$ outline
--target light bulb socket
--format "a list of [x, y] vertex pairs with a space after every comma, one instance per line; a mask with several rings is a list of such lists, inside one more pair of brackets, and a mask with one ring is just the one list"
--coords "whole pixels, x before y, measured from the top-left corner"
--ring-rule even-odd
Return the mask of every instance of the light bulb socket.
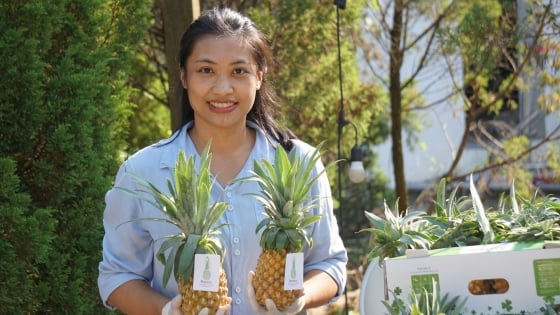
[[355, 145], [351, 150], [351, 159], [350, 157], [351, 162], [360, 161], [360, 162], [363, 161], [363, 155], [361, 147], [359, 145]]
[[345, 9], [346, 7], [346, 0], [335, 0], [334, 3], [339, 9]]

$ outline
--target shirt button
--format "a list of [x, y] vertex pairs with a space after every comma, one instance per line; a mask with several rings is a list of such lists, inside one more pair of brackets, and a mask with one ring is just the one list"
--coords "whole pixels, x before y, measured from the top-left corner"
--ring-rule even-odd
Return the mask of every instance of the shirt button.
[[240, 293], [241, 291], [241, 289], [238, 285], [235, 289], [236, 294], [237, 293]]
[[239, 244], [239, 238], [237, 237], [236, 236], [233, 240], [233, 242], [237, 244], [238, 242]]
[[234, 208], [234, 206], [232, 205], [228, 205], [228, 209], [227, 207], [228, 211], [232, 211]]
[[227, 197], [231, 197], [231, 195], [232, 195], [230, 191], [227, 191], [226, 195]]
[[239, 249], [236, 249], [234, 252], [236, 256], [239, 256], [241, 252], [240, 251]]
[[235, 303], [239, 305], [240, 303], [241, 305], [241, 299], [237, 298], [235, 302]]

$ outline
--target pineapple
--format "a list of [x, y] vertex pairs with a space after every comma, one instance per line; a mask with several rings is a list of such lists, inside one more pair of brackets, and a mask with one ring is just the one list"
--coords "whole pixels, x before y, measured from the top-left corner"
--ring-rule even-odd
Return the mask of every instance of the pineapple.
[[273, 164], [264, 159], [261, 164], [255, 160], [253, 175], [247, 179], [257, 181], [262, 191], [254, 195], [264, 206], [266, 218], [259, 222], [256, 228], [256, 233], [262, 230], [260, 242], [262, 252], [258, 259], [254, 277], [252, 283], [257, 301], [264, 306], [267, 298], [272, 299], [279, 310], [283, 310], [304, 294], [302, 290], [284, 290], [285, 263], [287, 254], [301, 252], [305, 243], [311, 248], [313, 244], [310, 236], [305, 227], [318, 221], [321, 217], [320, 215], [305, 215], [308, 211], [317, 206], [316, 201], [309, 194], [311, 187], [321, 174], [312, 177], [312, 171], [320, 156], [319, 150], [320, 146], [302, 158], [298, 158], [294, 150], [288, 154], [282, 147], [278, 145]]
[[[167, 216], [164, 221], [176, 226], [181, 230], [179, 234], [170, 236], [162, 245], [157, 253], [157, 257], [164, 265], [163, 285], [166, 286], [172, 271], [179, 287], [179, 291], [182, 296], [182, 314], [187, 315], [196, 315], [205, 307], [209, 309], [209, 314], [215, 314], [219, 307], [229, 305], [232, 299], [228, 297], [227, 280], [224, 270], [220, 267], [219, 286], [218, 292], [200, 291], [193, 289], [193, 275], [195, 254], [210, 254], [219, 255], [222, 261], [224, 252], [223, 246], [218, 236], [221, 225], [214, 226], [226, 209], [227, 204], [223, 202], [210, 203], [210, 193], [212, 185], [210, 174], [210, 167], [211, 154], [207, 145], [201, 155], [200, 168], [200, 174], [196, 173], [194, 157], [190, 156], [187, 160], [184, 151], [179, 152], [173, 175], [173, 180], [168, 179], [169, 196], [147, 181], [135, 175], [132, 175], [139, 184], [148, 191], [151, 198], [140, 195], [140, 191], [133, 191], [122, 188], [138, 196], [153, 205]], [[169, 255], [165, 256], [166, 250], [170, 250]]]

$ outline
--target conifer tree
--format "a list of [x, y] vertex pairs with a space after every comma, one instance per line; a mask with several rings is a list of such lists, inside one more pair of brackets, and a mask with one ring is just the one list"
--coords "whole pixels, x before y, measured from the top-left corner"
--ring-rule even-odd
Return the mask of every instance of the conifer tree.
[[11, 298], [0, 296], [3, 310], [9, 313], [76, 314], [100, 314], [103, 309], [97, 290], [97, 267], [101, 251], [103, 199], [120, 162], [119, 151], [123, 146], [126, 133], [125, 117], [130, 114], [131, 105], [127, 103], [128, 91], [125, 87], [132, 51], [145, 32], [150, 4], [139, 0], [120, 1], [110, 0], [59, 0], [55, 1], [3, 1], [0, 6], [0, 70], [3, 75], [0, 86], [0, 157], [2, 164], [0, 210], [3, 253], [0, 268], [4, 288]]

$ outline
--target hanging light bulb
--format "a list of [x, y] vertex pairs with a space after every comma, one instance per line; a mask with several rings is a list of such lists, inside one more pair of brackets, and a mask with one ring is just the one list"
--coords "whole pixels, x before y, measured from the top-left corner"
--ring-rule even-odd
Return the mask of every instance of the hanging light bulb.
[[366, 175], [364, 167], [362, 160], [362, 152], [361, 148], [356, 144], [351, 151], [350, 167], [348, 173], [349, 178], [351, 182], [356, 183], [364, 182]]

